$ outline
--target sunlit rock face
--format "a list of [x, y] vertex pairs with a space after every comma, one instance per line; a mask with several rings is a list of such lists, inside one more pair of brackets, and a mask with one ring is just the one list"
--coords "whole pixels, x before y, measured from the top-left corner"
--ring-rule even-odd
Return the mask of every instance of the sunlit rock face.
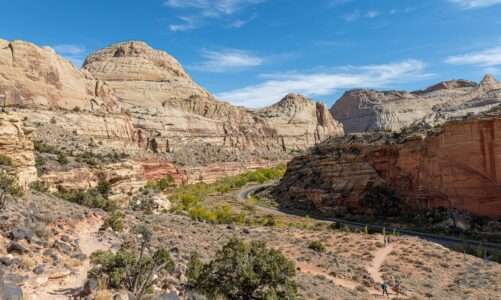
[[432, 126], [442, 124], [449, 119], [470, 114], [478, 114], [488, 110], [501, 103], [501, 84], [491, 75], [486, 75], [480, 84], [464, 80], [457, 80], [442, 82], [424, 90], [411, 92], [399, 91], [352, 90], [346, 93], [330, 108], [334, 118], [342, 123], [347, 133], [374, 131], [390, 131], [397, 132], [415, 123], [424, 122]]
[[385, 186], [396, 192], [407, 210], [416, 210], [441, 207], [465, 210], [473, 214], [497, 218], [501, 216], [501, 194], [499, 189], [501, 182], [501, 119], [497, 116], [447, 122], [442, 128], [430, 133], [414, 133], [405, 137], [396, 138], [393, 134], [380, 134], [376, 133], [330, 140], [314, 148], [309, 154], [295, 158], [289, 163], [286, 175], [275, 191], [284, 205], [333, 213], [348, 211], [359, 213], [367, 213], [369, 209], [363, 206], [361, 200], [373, 186]]
[[127, 154], [127, 161], [122, 164], [108, 164], [97, 167], [73, 166], [46, 170], [42, 177], [54, 189], [58, 186], [82, 189], [94, 186], [102, 175], [122, 185], [124, 191], [161, 175], [174, 175], [177, 182], [213, 181], [223, 176], [236, 174], [260, 166], [274, 165], [331, 136], [343, 135], [342, 125], [334, 120], [324, 105], [312, 101], [300, 95], [290, 94], [277, 104], [258, 110], [251, 110], [220, 101], [193, 81], [177, 60], [165, 52], [153, 49], [143, 42], [133, 41], [116, 44], [91, 54], [85, 61], [83, 68], [79, 70], [49, 47], [40, 47], [27, 42], [0, 40], [0, 105], [6, 110], [15, 113], [24, 126], [32, 128], [33, 134], [28, 139], [54, 146], [69, 156], [90, 152], [94, 155]]
[[87, 70], [79, 71], [68, 61], [57, 55], [53, 49], [47, 47], [41, 48], [33, 44], [22, 41], [10, 41], [0, 40], [0, 102], [3, 106], [48, 108], [55, 109], [79, 109], [97, 111], [112, 111], [117, 109], [117, 102], [111, 91], [105, 83], [95, 79]]
[[143, 42], [132, 41], [113, 45], [88, 56], [83, 67], [98, 79], [106, 81], [120, 100], [122, 106], [131, 113], [135, 127], [144, 131], [144, 135], [155, 139], [156, 148], [162, 151], [173, 151], [184, 147], [195, 140], [202, 143], [208, 143], [222, 147], [262, 153], [267, 152], [287, 152], [305, 149], [330, 136], [338, 136], [343, 134], [342, 126], [334, 120], [322, 104], [318, 104], [299, 95], [289, 95], [275, 105], [259, 110], [250, 110], [219, 101], [193, 81], [176, 59], [165, 52], [153, 49]]
[[33, 129], [26, 127], [18, 115], [12, 114], [0, 113], [0, 153], [1, 155], [10, 159], [12, 166], [8, 166], [5, 170], [18, 179], [18, 183], [23, 189], [27, 189], [29, 184], [37, 180], [37, 172], [35, 166], [35, 159], [33, 151], [33, 144], [31, 140], [31, 133]]

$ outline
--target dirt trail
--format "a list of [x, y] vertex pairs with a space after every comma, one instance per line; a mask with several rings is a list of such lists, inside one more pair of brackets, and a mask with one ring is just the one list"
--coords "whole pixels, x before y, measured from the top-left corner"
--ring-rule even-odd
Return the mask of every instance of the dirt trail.
[[[68, 300], [68, 293], [82, 287], [86, 281], [88, 272], [91, 268], [90, 260], [88, 257], [81, 265], [72, 270], [70, 274], [58, 279], [53, 279], [47, 278], [37, 281], [36, 279], [30, 282], [25, 288], [25, 293], [30, 300]], [[89, 257], [92, 253], [98, 250], [107, 250], [111, 249], [111, 243], [98, 239], [98, 231], [102, 224], [102, 220], [98, 219], [90, 219], [85, 222], [80, 223], [76, 227], [78, 231], [76, 236], [79, 240], [79, 243], [82, 253]]]
[[380, 271], [381, 266], [383, 265], [386, 258], [393, 249], [393, 245], [390, 245], [380, 249], [374, 253], [374, 258], [372, 261], [371, 265], [366, 268], [371, 277], [376, 283], [381, 284], [383, 281], [382, 275]]

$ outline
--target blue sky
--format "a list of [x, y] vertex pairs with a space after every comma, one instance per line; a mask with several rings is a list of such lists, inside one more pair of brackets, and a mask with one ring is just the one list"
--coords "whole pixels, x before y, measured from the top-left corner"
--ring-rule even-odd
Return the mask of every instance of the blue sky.
[[238, 105], [260, 107], [277, 101], [288, 92], [298, 92], [331, 105], [345, 90], [354, 88], [403, 89], [419, 89], [442, 80], [462, 78], [479, 81], [486, 72], [501, 75], [501, 0], [144, 0], [140, 1], [126, 0], [0, 0], [0, 38], [28, 40], [40, 45], [47, 45], [79, 65], [87, 54], [118, 41], [131, 40], [144, 40], [153, 47], [167, 51], [179, 60], [196, 81], [220, 98]]

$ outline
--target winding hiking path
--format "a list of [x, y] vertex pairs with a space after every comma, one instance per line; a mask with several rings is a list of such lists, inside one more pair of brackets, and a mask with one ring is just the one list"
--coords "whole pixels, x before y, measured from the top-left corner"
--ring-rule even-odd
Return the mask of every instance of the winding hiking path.
[[383, 265], [385, 261], [387, 256], [393, 251], [393, 245], [390, 245], [383, 248], [381, 248], [374, 253], [374, 258], [372, 261], [371, 265], [366, 267], [366, 269], [374, 281], [379, 284], [383, 283], [382, 273], [380, 271], [381, 266]]
[[[353, 290], [362, 285], [360, 282], [355, 281], [336, 277], [329, 274], [324, 270], [314, 265], [302, 262], [295, 262], [301, 268], [301, 272], [312, 275], [317, 276], [322, 276], [332, 281], [337, 285], [348, 289]], [[391, 245], [377, 250], [374, 254], [374, 259], [372, 260], [370, 265], [366, 266], [366, 270], [367, 270], [371, 277], [379, 286], [383, 281], [382, 274], [380, 271], [381, 266], [383, 265], [388, 255], [393, 250], [393, 246]], [[376, 298], [382, 298], [381, 291], [375, 288], [365, 287], [370, 294]], [[396, 296], [391, 294], [386, 298], [392, 299]]]
[[78, 231], [76, 236], [79, 240], [80, 251], [88, 257], [82, 263], [82, 264], [74, 269], [67, 275], [63, 273], [60, 278], [56, 276], [51, 278], [49, 274], [45, 282], [37, 282], [37, 279], [34, 280], [26, 287], [25, 292], [27, 299], [34, 300], [67, 300], [70, 295], [81, 290], [87, 279], [87, 272], [91, 269], [90, 256], [93, 252], [100, 250], [107, 250], [111, 249], [111, 245], [108, 241], [103, 240], [98, 237], [98, 231], [102, 224], [102, 220], [93, 218], [79, 224], [76, 227]]

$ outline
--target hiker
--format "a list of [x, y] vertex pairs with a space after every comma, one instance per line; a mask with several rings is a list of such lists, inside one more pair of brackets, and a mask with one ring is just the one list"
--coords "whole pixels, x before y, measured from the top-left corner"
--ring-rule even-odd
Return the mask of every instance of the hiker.
[[384, 245], [386, 248], [387, 244], [387, 239], [385, 235], [384, 237]]
[[401, 294], [401, 283], [399, 279], [396, 279], [395, 282], [395, 287], [394, 289], [398, 296], [399, 295]]
[[381, 285], [382, 290], [383, 294], [384, 297], [386, 293], [387, 296], [389, 296], [388, 288], [388, 284], [385, 282], [384, 281]]

